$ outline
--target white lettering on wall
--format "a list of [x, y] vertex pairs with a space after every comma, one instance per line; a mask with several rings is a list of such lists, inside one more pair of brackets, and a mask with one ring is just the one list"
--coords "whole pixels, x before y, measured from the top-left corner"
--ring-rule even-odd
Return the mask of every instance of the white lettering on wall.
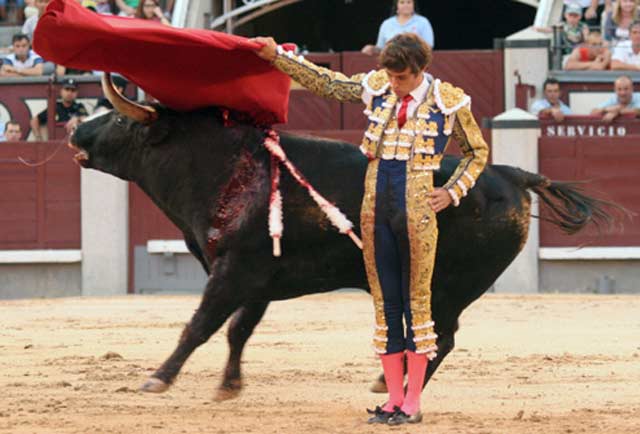
[[595, 136], [602, 137], [623, 137], [627, 135], [627, 128], [624, 126], [610, 126], [578, 125], [547, 125], [543, 135], [550, 137], [591, 137]]

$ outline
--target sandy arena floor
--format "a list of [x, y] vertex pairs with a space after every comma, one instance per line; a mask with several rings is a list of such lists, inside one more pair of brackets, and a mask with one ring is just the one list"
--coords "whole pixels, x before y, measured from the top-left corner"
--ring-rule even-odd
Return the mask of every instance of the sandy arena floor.
[[640, 433], [640, 296], [485, 296], [463, 314], [456, 348], [447, 358], [423, 395], [423, 409], [427, 416], [422, 425], [395, 428], [366, 426], [364, 409], [383, 402], [385, 396], [369, 393], [369, 385], [379, 372], [379, 365], [369, 349], [373, 306], [365, 293], [334, 293], [272, 304], [246, 349], [244, 363], [245, 390], [238, 399], [217, 404], [212, 399], [228, 354], [224, 328], [190, 358], [173, 388], [161, 395], [139, 394], [136, 390], [173, 349], [181, 330], [200, 300], [195, 296], [141, 296], [110, 298], [12, 301], [0, 302], [0, 433], [362, 433], [396, 432], [409, 433]]

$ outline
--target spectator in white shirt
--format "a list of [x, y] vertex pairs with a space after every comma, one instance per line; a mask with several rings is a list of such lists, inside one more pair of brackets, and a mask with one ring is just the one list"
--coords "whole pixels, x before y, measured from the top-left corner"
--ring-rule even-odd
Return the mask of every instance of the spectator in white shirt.
[[612, 57], [611, 64], [611, 70], [640, 70], [640, 21], [634, 21], [630, 27], [630, 40], [621, 42], [615, 47]]
[[570, 108], [560, 100], [560, 85], [557, 79], [552, 78], [548, 78], [543, 85], [544, 98], [536, 101], [531, 105], [530, 112], [535, 115], [542, 117], [549, 116], [553, 117], [556, 122], [563, 122], [565, 115], [572, 114]]
[[14, 35], [12, 39], [13, 53], [4, 58], [0, 71], [0, 76], [7, 77], [38, 76], [43, 74], [43, 59], [35, 54], [31, 49], [29, 37], [24, 34], [20, 33]]
[[33, 39], [33, 36], [39, 17], [43, 15], [50, 0], [35, 0], [35, 6], [39, 12], [37, 14], [32, 16], [25, 21], [22, 28], [22, 33], [28, 35], [31, 40]]
[[615, 45], [622, 41], [629, 40], [629, 25], [640, 18], [640, 12], [638, 9], [640, 5], [639, 0], [619, 0], [614, 3], [613, 9], [606, 14], [603, 25], [605, 39]]

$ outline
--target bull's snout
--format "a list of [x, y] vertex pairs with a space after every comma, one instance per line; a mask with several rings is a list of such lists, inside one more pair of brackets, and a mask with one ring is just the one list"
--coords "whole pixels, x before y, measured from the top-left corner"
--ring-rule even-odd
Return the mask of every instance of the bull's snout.
[[76, 153], [73, 157], [74, 161], [82, 167], [85, 167], [89, 159], [89, 155], [87, 151], [78, 147], [75, 140], [75, 129], [70, 135], [67, 145], [72, 150], [76, 151]]

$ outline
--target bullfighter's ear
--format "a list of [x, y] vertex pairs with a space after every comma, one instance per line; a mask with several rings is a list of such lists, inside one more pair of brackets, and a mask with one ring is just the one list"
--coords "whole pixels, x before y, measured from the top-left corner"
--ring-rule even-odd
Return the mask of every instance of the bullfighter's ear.
[[161, 145], [165, 140], [169, 134], [170, 130], [170, 126], [167, 119], [161, 119], [149, 125], [143, 127], [139, 129], [139, 136], [140, 142], [148, 146], [154, 146]]

